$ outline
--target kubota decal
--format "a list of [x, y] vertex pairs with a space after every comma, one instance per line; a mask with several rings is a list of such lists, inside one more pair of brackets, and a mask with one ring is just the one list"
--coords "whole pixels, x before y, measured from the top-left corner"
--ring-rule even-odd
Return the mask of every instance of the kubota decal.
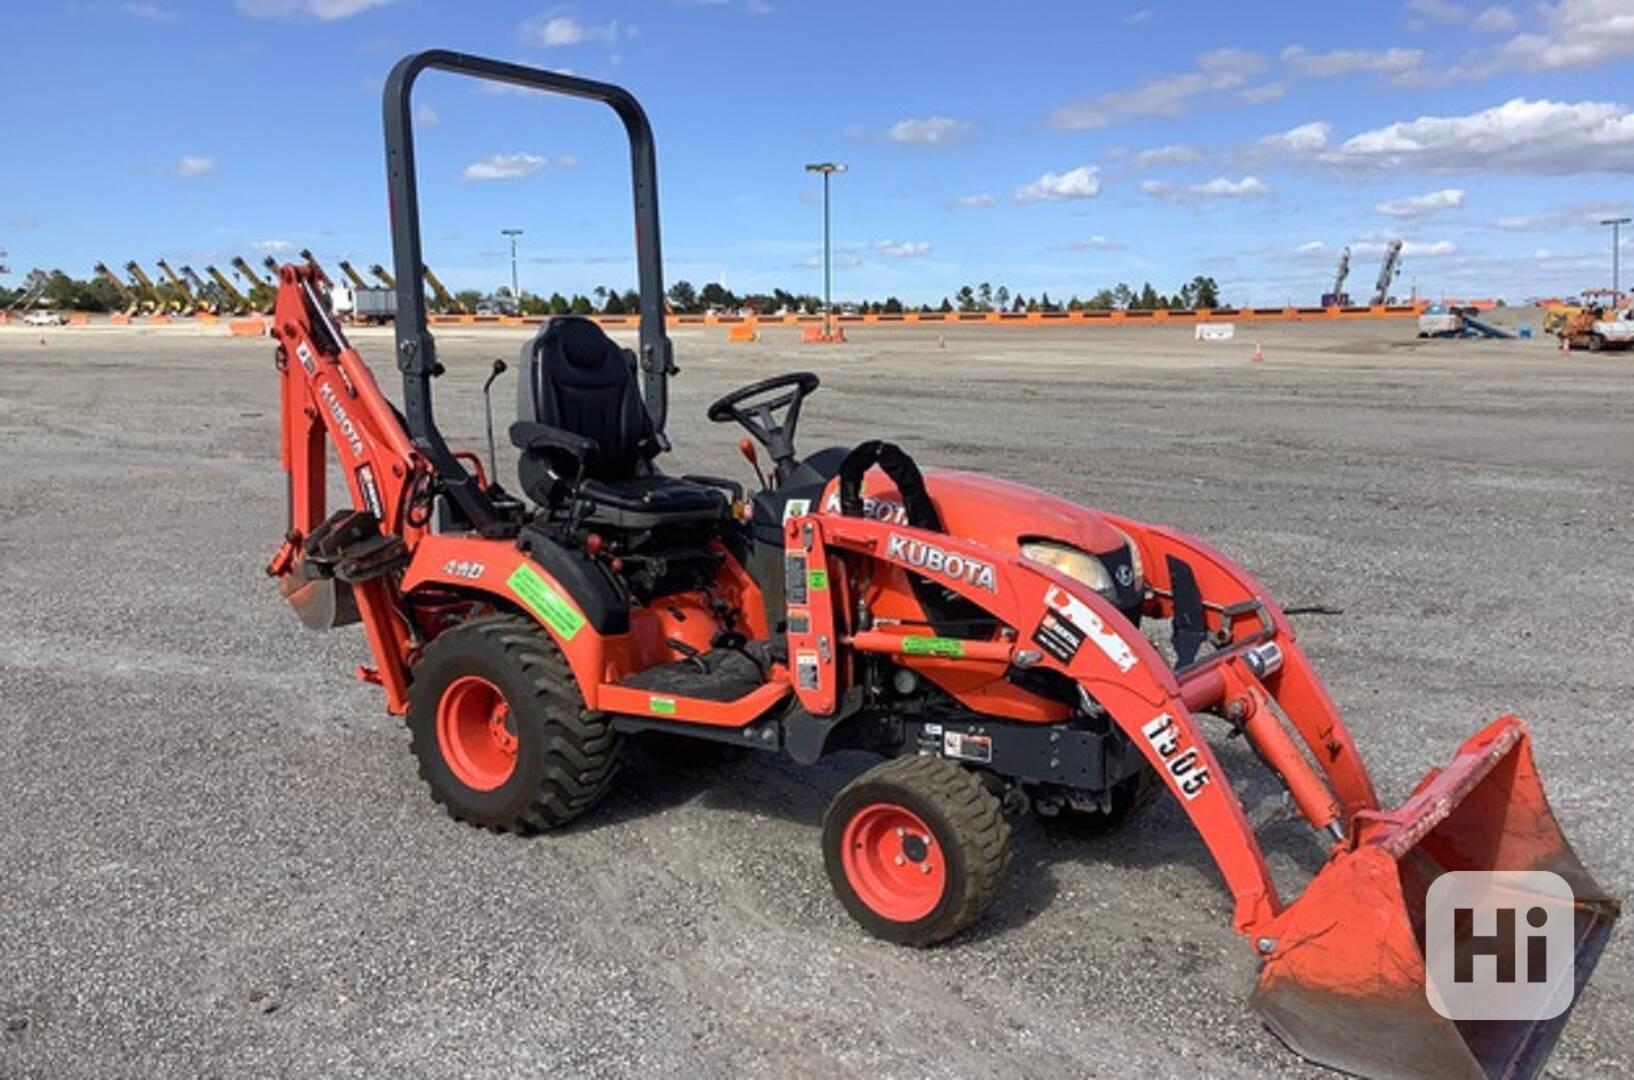
[[909, 635], [901, 638], [900, 647], [904, 655], [922, 655], [960, 658], [964, 657], [964, 645], [959, 639], [924, 635]]
[[992, 564], [956, 553], [950, 553], [932, 544], [893, 533], [888, 536], [887, 557], [956, 580], [962, 580], [973, 586], [997, 593], [996, 572]]
[[1142, 727], [1142, 733], [1165, 763], [1166, 770], [1175, 786], [1186, 800], [1194, 799], [1211, 781], [1209, 770], [1198, 762], [1200, 754], [1195, 747], [1182, 747], [1180, 729], [1169, 714], [1161, 713]]
[[520, 564], [507, 580], [507, 587], [524, 605], [564, 640], [570, 641], [585, 626], [585, 619], [559, 592], [526, 562]]
[[[904, 504], [893, 500], [871, 498], [863, 495], [863, 517], [897, 525], [907, 524], [907, 514]], [[823, 508], [827, 513], [839, 513], [841, 505], [837, 490], [826, 501]]]
[[[1058, 620], [1069, 624], [1072, 629], [1080, 632], [1080, 639], [1087, 637], [1123, 672], [1129, 672], [1138, 662], [1133, 651], [1120, 635], [1108, 628], [1102, 619], [1084, 603], [1065, 590], [1052, 586], [1046, 596], [1046, 603]], [[1034, 640], [1048, 649], [1035, 632]]]
[[361, 435], [328, 383], [319, 384], [319, 393], [348, 443], [354, 456], [363, 456], [364, 450]]

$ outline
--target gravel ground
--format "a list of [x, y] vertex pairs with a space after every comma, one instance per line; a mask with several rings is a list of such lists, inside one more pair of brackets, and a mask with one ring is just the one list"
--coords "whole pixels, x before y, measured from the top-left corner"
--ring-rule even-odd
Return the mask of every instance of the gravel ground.
[[[829, 894], [817, 839], [824, 804], [868, 759], [844, 755], [807, 770], [763, 759], [692, 771], [637, 757], [601, 808], [570, 830], [530, 840], [484, 834], [450, 821], [421, 790], [402, 729], [350, 670], [366, 656], [359, 630], [317, 636], [301, 629], [260, 570], [284, 530], [270, 345], [182, 329], [0, 330], [0, 426], [10, 465], [0, 476], [0, 690], [12, 714], [0, 731], [0, 784], [11, 808], [0, 842], [0, 1076], [934, 1076], [1311, 1075], [1246, 1010], [1255, 968], [1206, 853], [1175, 806], [1162, 801], [1117, 836], [1087, 843], [1018, 823], [1009, 886], [984, 924], [942, 948], [908, 952], [865, 938]], [[1530, 716], [1552, 802], [1587, 865], [1618, 894], [1634, 885], [1634, 831], [1620, 779], [1630, 754], [1634, 471], [1634, 357], [1559, 355], [1543, 342], [1417, 342], [1405, 322], [1260, 326], [1231, 344], [1194, 344], [1187, 328], [857, 330], [845, 348], [803, 349], [782, 329], [755, 345], [727, 346], [722, 329], [680, 334], [672, 403], [675, 467], [743, 475], [736, 434], [703, 421], [704, 404], [728, 387], [799, 365], [823, 374], [800, 438], [806, 449], [888, 435], [924, 462], [979, 469], [1203, 535], [1249, 566], [1285, 603], [1336, 605], [1344, 615], [1299, 619], [1302, 638], [1352, 726], [1388, 802], [1501, 710]], [[1620, 934], [1553, 1056], [1556, 1076], [1612, 1076], [1634, 1072], [1634, 963]], [[485, 361], [515, 354], [514, 332], [444, 333], [439, 411], [451, 436], [477, 446]], [[1235, 742], [1222, 750], [1280, 876], [1296, 884], [1318, 851]], [[394, 390], [387, 336], [359, 331], [358, 344]]]

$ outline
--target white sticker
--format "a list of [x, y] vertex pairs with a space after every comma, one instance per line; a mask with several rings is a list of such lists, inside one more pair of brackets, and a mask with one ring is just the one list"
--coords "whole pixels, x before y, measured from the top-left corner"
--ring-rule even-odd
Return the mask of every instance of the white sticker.
[[1079, 629], [1123, 672], [1129, 672], [1138, 661], [1133, 651], [1121, 636], [1108, 628], [1104, 622], [1096, 613], [1070, 593], [1058, 587], [1052, 587], [1046, 597], [1046, 604], [1059, 615], [1065, 618]]
[[809, 512], [811, 500], [807, 499], [788, 499], [785, 504], [783, 519], [785, 524], [793, 518], [805, 515]]

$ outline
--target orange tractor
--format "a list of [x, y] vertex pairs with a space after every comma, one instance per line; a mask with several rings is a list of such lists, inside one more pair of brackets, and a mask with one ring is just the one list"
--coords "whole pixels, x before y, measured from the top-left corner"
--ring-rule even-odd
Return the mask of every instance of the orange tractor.
[[[1397, 809], [1382, 809], [1356, 746], [1277, 604], [1244, 569], [1196, 538], [980, 474], [919, 468], [905, 451], [883, 440], [802, 453], [795, 442], [802, 407], [820, 385], [812, 373], [781, 374], [724, 396], [708, 409], [710, 420], [740, 424], [759, 484], [662, 472], [672, 349], [665, 330], [653, 137], [639, 103], [614, 85], [448, 52], [423, 52], [397, 64], [384, 92], [397, 294], [395, 362], [404, 379], [399, 412], [329, 313], [309, 265], [282, 267], [275, 322], [290, 530], [268, 569], [305, 622], [320, 629], [361, 621], [373, 662], [358, 673], [383, 689], [388, 713], [406, 718], [421, 777], [450, 814], [479, 827], [530, 833], [566, 824], [608, 792], [626, 739], [650, 734], [747, 748], [808, 764], [838, 749], [870, 750], [884, 759], [836, 795], [821, 829], [825, 867], [840, 902], [868, 932], [902, 945], [933, 945], [973, 924], [1003, 888], [1011, 815], [1037, 813], [1111, 825], [1160, 791], [1175, 799], [1200, 834], [1234, 899], [1234, 926], [1263, 961], [1256, 1002], [1273, 1031], [1301, 1055], [1350, 1071], [1380, 1075], [1513, 1076], [1537, 1072], [1566, 1020], [1561, 1008], [1505, 1021], [1448, 1019], [1427, 982], [1427, 897], [1447, 871], [1549, 872], [1570, 887], [1528, 908], [1573, 928], [1566, 990], [1588, 979], [1619, 910], [1579, 863], [1552, 817], [1533, 765], [1527, 724], [1507, 715], [1477, 733]], [[553, 318], [521, 349], [515, 445], [519, 495], [500, 484], [489, 422], [489, 462], [447, 444], [432, 413], [432, 384], [444, 371], [427, 324], [411, 126], [413, 82], [428, 67], [605, 103], [621, 118], [630, 139], [640, 296], [639, 348], [623, 350], [587, 319]], [[1296, 900], [1281, 897], [1208, 735], [1245, 737], [1309, 823], [1327, 861]], [[351, 504], [329, 513], [324, 461], [333, 448]]]

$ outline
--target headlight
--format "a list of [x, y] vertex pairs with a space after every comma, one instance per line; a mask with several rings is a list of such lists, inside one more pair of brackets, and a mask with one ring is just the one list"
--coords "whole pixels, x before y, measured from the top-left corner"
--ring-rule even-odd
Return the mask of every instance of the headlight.
[[1048, 566], [1085, 585], [1108, 599], [1115, 597], [1116, 589], [1109, 573], [1097, 558], [1071, 546], [1049, 541], [1031, 541], [1022, 544], [1020, 550], [1023, 557], [1033, 562]]

